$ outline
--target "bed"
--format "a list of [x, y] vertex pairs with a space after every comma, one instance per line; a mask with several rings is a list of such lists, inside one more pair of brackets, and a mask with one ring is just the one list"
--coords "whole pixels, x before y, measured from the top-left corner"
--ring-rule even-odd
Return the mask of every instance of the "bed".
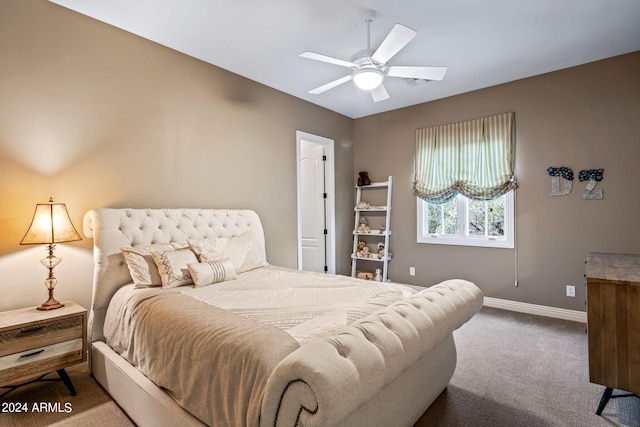
[[93, 209], [84, 216], [84, 234], [94, 241], [94, 281], [88, 328], [90, 369], [95, 378], [138, 426], [411, 426], [447, 386], [456, 366], [456, 352], [452, 334], [482, 307], [482, 292], [471, 282], [452, 279], [420, 291], [400, 284], [372, 282], [348, 277], [296, 271], [267, 264], [263, 228], [255, 211], [231, 209], [110, 209]]

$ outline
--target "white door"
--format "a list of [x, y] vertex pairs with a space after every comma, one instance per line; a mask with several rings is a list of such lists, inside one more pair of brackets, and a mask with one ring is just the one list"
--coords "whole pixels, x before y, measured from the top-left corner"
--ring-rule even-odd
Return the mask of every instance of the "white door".
[[326, 261], [326, 245], [325, 234], [326, 227], [325, 196], [324, 146], [302, 140], [301, 145], [301, 151], [300, 168], [302, 184], [301, 197], [301, 228], [302, 270], [324, 272]]
[[326, 143], [326, 139], [298, 132], [298, 268], [302, 270], [320, 272], [328, 272], [335, 273], [335, 268], [331, 259], [332, 250], [333, 222], [333, 192], [332, 169], [332, 145]]

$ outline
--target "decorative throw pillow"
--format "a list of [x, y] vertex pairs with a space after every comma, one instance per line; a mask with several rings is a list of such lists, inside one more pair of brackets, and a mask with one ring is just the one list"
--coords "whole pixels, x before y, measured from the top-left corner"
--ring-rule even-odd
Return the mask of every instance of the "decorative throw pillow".
[[189, 270], [187, 266], [192, 263], [197, 263], [197, 258], [194, 252], [190, 248], [185, 248], [164, 252], [159, 254], [155, 252], [152, 256], [157, 266], [162, 283], [162, 288], [172, 288], [193, 283]]
[[153, 253], [161, 253], [187, 247], [187, 243], [163, 243], [159, 244], [141, 245], [133, 247], [126, 247], [121, 249], [136, 288], [141, 288], [158, 286], [162, 286], [161, 279], [155, 262], [152, 256]]
[[228, 257], [219, 261], [211, 261], [199, 263], [188, 264], [188, 268], [196, 288], [206, 286], [217, 283], [236, 279], [237, 277], [235, 270], [231, 261]]
[[250, 231], [239, 236], [235, 236], [230, 238], [225, 237], [204, 239], [200, 240], [188, 240], [188, 244], [198, 257], [201, 262], [218, 261], [228, 257], [231, 261], [236, 273], [240, 273], [255, 269], [267, 265], [266, 260], [263, 253], [258, 246]]

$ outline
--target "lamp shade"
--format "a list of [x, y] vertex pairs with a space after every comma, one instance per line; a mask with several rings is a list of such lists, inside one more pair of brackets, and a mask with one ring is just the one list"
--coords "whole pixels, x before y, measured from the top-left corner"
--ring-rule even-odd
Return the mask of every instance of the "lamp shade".
[[40, 244], [51, 244], [82, 240], [72, 223], [64, 203], [54, 203], [52, 197], [47, 204], [37, 204], [31, 224], [25, 235], [20, 243], [21, 245]]

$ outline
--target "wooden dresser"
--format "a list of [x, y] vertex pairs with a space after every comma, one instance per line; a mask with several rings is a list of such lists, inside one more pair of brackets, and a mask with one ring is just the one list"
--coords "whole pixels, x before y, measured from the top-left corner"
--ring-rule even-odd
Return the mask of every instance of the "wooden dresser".
[[64, 368], [87, 360], [87, 310], [71, 301], [64, 301], [64, 307], [53, 310], [39, 311], [34, 307], [4, 312], [0, 313], [0, 387], [13, 388], [12, 385], [46, 375], [56, 370], [73, 396], [75, 391]]
[[586, 271], [588, 330], [589, 368], [590, 382], [606, 386], [596, 413], [600, 415], [610, 398], [621, 397], [612, 395], [613, 389], [624, 390], [633, 394], [640, 393], [640, 255], [622, 254], [590, 253], [587, 258]]

